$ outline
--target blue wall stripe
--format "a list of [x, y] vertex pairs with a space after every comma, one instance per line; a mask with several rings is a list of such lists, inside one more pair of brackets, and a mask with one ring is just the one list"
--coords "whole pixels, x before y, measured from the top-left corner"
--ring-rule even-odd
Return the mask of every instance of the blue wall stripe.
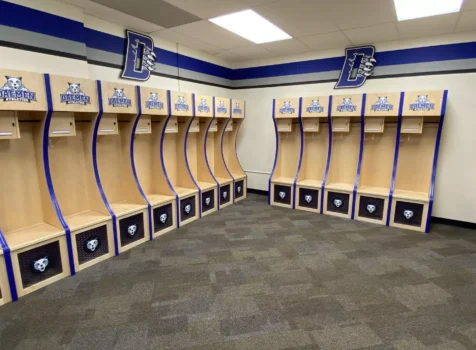
[[6, 268], [7, 275], [9, 283], [10, 292], [12, 301], [14, 302], [18, 300], [18, 296], [17, 292], [15, 279], [13, 269], [13, 267], [10, 249], [2, 232], [0, 228], [0, 245], [2, 249]]
[[298, 118], [300, 130], [300, 152], [297, 170], [296, 173], [293, 184], [293, 197], [292, 206], [294, 210], [296, 206], [296, 192], [297, 182], [301, 169], [303, 156], [304, 146], [304, 134], [302, 120], [302, 97], [300, 97], [299, 100], [299, 107]]
[[440, 143], [441, 139], [442, 130], [444, 122], [446, 110], [447, 100], [448, 94], [448, 90], [444, 90], [443, 101], [441, 111], [441, 115], [437, 134], [437, 138], [435, 147], [432, 172], [431, 181], [430, 191], [429, 196], [429, 206], [426, 224], [425, 228], [425, 232], [428, 233], [430, 228], [432, 209], [433, 209], [434, 191], [435, 186], [436, 174], [438, 160]]
[[101, 120], [103, 115], [103, 111], [102, 88], [101, 83], [98, 79], [96, 82], [97, 88], [98, 100], [99, 112], [95, 124], [93, 133], [92, 146], [92, 154], [93, 166], [95, 177], [96, 182], [100, 194], [106, 208], [110, 214], [112, 218], [113, 235], [114, 243], [114, 252], [116, 256], [119, 255], [119, 248], [117, 231], [116, 216], [109, 203], [105, 194], [101, 181], [98, 168], [97, 157], [97, 141], [99, 126]]
[[193, 116], [190, 120], [186, 130], [184, 142], [184, 156], [187, 169], [188, 173], [199, 193], [199, 216], [201, 219], [202, 215], [201, 198], [202, 193], [201, 189], [198, 185], [191, 171], [188, 160], [187, 147], [189, 131], [193, 121], [196, 117], [195, 108], [195, 94], [192, 94], [193, 112]]
[[274, 173], [277, 163], [279, 147], [279, 138], [277, 126], [275, 116], [275, 107], [276, 101], [277, 100], [273, 99], [272, 106], [272, 120], [274, 125], [275, 131], [275, 155], [273, 167], [269, 178], [268, 185], [268, 205], [270, 205], [271, 201], [271, 184]]
[[138, 189], [142, 197], [146, 203], [148, 207], [149, 235], [151, 241], [153, 238], [152, 215], [151, 205], [144, 192], [138, 178], [135, 164], [134, 149], [135, 138], [135, 134], [139, 120], [142, 115], [142, 110], [141, 99], [140, 86], [136, 86], [137, 101], [138, 109], [138, 113], [133, 125], [130, 143], [130, 158], [133, 175]]
[[328, 120], [328, 149], [326, 167], [322, 185], [321, 190], [320, 213], [321, 214], [323, 213], [324, 199], [324, 193], [328, 175], [329, 173], [330, 165], [332, 150], [333, 137], [332, 128], [332, 120], [331, 115], [332, 109], [333, 97], [329, 95]]
[[53, 110], [53, 106], [51, 89], [50, 78], [49, 74], [44, 74], [45, 89], [46, 93], [48, 111], [46, 116], [43, 134], [43, 161], [46, 181], [50, 197], [54, 208], [58, 218], [65, 231], [70, 269], [70, 274], [75, 276], [74, 260], [70, 228], [64, 218], [57, 200], [51, 175], [49, 163], [49, 132]]
[[401, 130], [402, 119], [405, 93], [401, 91], [400, 96], [400, 100], [398, 116], [398, 120], [396, 134], [396, 139], [393, 165], [392, 176], [390, 187], [389, 198], [388, 210], [387, 211], [386, 226], [390, 226], [391, 211], [395, 186], [397, 168], [400, 144]]
[[366, 95], [364, 92], [363, 96], [361, 112], [361, 132], [360, 145], [358, 165], [357, 169], [356, 178], [354, 185], [353, 194], [351, 214], [351, 219], [353, 220], [355, 216], [355, 207], [356, 203], [357, 191], [359, 184], [362, 164], [363, 154], [364, 149], [365, 123], [365, 113], [366, 99]]

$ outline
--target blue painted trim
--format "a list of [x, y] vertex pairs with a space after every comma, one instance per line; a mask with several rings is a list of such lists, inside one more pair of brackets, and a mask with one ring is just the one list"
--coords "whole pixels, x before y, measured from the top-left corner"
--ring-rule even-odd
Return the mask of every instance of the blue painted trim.
[[227, 172], [232, 180], [232, 187], [230, 190], [231, 194], [229, 194], [233, 196], [233, 204], [235, 200], [234, 198], [234, 194], [235, 182], [234, 178], [229, 170], [229, 169], [226, 163], [223, 150], [224, 138], [226, 133], [226, 129], [228, 125], [232, 119], [231, 116], [230, 116], [227, 121], [223, 130], [221, 137], [221, 154], [223, 163]]
[[[202, 193], [201, 189], [198, 185], [191, 171], [188, 160], [187, 146], [188, 140], [188, 136], [190, 128], [192, 124], [192, 123], [196, 117], [195, 114], [195, 104], [193, 101], [193, 116], [190, 120], [186, 130], [184, 141], [184, 153], [185, 161], [188, 173], [199, 193], [199, 215], [200, 219], [202, 216], [202, 212], [201, 199]], [[192, 94], [192, 98], [194, 102], [195, 100], [195, 94]]]
[[65, 232], [71, 276], [75, 275], [74, 260], [72, 242], [71, 231], [63, 215], [56, 197], [49, 164], [49, 132], [53, 110], [53, 106], [51, 88], [50, 78], [49, 74], [44, 74], [44, 78], [48, 111], [45, 120], [45, 124], [43, 132], [43, 162], [45, 174], [45, 177], [49, 193], [54, 209], [61, 224]]
[[434, 154], [433, 165], [432, 170], [431, 183], [429, 197], [429, 206], [426, 224], [425, 227], [425, 233], [429, 232], [431, 221], [431, 216], [433, 208], [434, 194], [436, 175], [440, 144], [442, 131], [445, 117], [446, 109], [447, 104], [448, 90], [444, 90], [443, 99], [441, 111], [441, 115], [439, 123], [436, 142]]
[[272, 204], [271, 203], [271, 184], [274, 173], [277, 163], [279, 147], [279, 137], [275, 116], [275, 107], [276, 101], [277, 100], [273, 99], [272, 106], [272, 120], [274, 125], [275, 131], [275, 140], [276, 138], [275, 145], [275, 155], [273, 167], [269, 178], [268, 185], [268, 205]]
[[18, 300], [18, 297], [16, 285], [13, 269], [13, 265], [11, 256], [11, 252], [7, 242], [0, 228], [0, 245], [3, 252], [6, 269], [8, 279], [9, 283], [9, 287], [12, 301], [14, 302]]
[[365, 129], [365, 117], [366, 96], [365, 92], [363, 95], [361, 113], [361, 134], [360, 145], [358, 165], [357, 169], [356, 178], [354, 185], [353, 192], [352, 206], [351, 219], [354, 220], [355, 214], [355, 207], [356, 203], [357, 191], [360, 179], [362, 163], [363, 157]]
[[163, 154], [163, 146], [166, 128], [171, 116], [171, 103], [172, 103], [170, 90], [167, 90], [168, 107], [168, 116], [164, 122], [164, 126], [162, 130], [160, 144], [160, 152], [161, 164], [164, 175], [168, 185], [171, 190], [174, 194], [176, 199], [176, 216], [177, 228], [180, 228], [180, 199], [173, 186], [169, 178], [165, 165]]
[[333, 97], [329, 96], [328, 118], [328, 150], [326, 167], [322, 185], [321, 190], [320, 213], [321, 214], [323, 213], [325, 185], [326, 185], [329, 172], [330, 168], [330, 164], [332, 152], [333, 137], [332, 128], [332, 120], [331, 115], [332, 109]]
[[300, 130], [300, 138], [301, 136], [300, 145], [300, 153], [297, 170], [296, 173], [293, 184], [293, 195], [292, 208], [295, 209], [296, 205], [296, 196], [297, 182], [301, 169], [303, 156], [304, 146], [304, 134], [302, 120], [302, 97], [300, 97], [299, 100], [299, 109], [298, 118]]
[[214, 119], [215, 121], [215, 115], [210, 121], [208, 124], [205, 135], [204, 146], [204, 152], [206, 164], [209, 171], [213, 179], [216, 184], [217, 188], [216, 187], [217, 194], [216, 199], [217, 197], [217, 209], [220, 210], [220, 198], [219, 193], [220, 187], [219, 183], [211, 170], [209, 163], [207, 151], [207, 146], [208, 136], [209, 130], [213, 121]]
[[134, 152], [135, 134], [139, 120], [142, 115], [141, 95], [140, 90], [140, 86], [136, 86], [137, 101], [138, 109], [138, 113], [133, 125], [130, 142], [130, 156], [131, 166], [133, 174], [134, 179], [138, 189], [142, 197], [146, 203], [148, 207], [149, 223], [149, 232], [150, 240], [154, 239], [153, 238], [152, 217], [152, 208], [150, 203], [145, 194], [138, 178], [135, 163]]
[[390, 185], [389, 201], [387, 213], [386, 226], [390, 225], [391, 216], [391, 212], [393, 200], [393, 196], [395, 188], [396, 175], [398, 162], [400, 144], [402, 120], [404, 103], [405, 93], [401, 91], [400, 96], [400, 102], [399, 106], [398, 119], [396, 135], [396, 139], [393, 166], [391, 184]]
[[96, 83], [97, 87], [98, 99], [99, 112], [96, 120], [93, 133], [92, 146], [92, 154], [93, 166], [95, 177], [96, 182], [100, 194], [106, 208], [110, 214], [112, 218], [113, 233], [114, 243], [114, 252], [116, 256], [119, 255], [119, 246], [117, 230], [117, 218], [108, 201], [103, 188], [99, 173], [97, 159], [97, 140], [99, 127], [104, 111], [103, 107], [102, 92], [102, 88], [101, 81], [97, 80]]

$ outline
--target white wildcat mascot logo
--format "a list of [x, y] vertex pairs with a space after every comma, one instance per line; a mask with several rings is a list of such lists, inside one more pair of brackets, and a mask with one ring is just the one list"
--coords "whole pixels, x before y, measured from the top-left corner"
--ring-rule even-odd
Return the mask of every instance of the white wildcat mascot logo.
[[32, 101], [36, 101], [36, 93], [29, 90], [23, 84], [22, 77], [15, 77], [5, 76], [7, 81], [0, 90], [0, 100], [3, 100], [4, 102], [11, 101], [26, 102], [30, 103]]
[[124, 93], [124, 89], [120, 88], [114, 88], [114, 93], [111, 98], [108, 99], [109, 103], [110, 106], [117, 107], [131, 107], [132, 103], [130, 99], [126, 97]]
[[208, 113], [210, 110], [208, 105], [206, 99], [201, 99], [201, 101], [198, 107], [198, 111], [204, 113]]
[[283, 114], [294, 114], [295, 112], [295, 108], [292, 107], [290, 101], [285, 101], [283, 105], [284, 106], [280, 108], [280, 113]]
[[39, 272], [44, 273], [47, 268], [49, 264], [49, 260], [48, 257], [45, 257], [34, 261], [33, 266], [34, 269]]
[[211, 198], [209, 197], [208, 196], [205, 200], [206, 207], [207, 206], [209, 206], [211, 202]]
[[188, 214], [191, 212], [191, 208], [192, 208], [190, 204], [189, 204], [185, 206], [184, 209], [185, 213]]
[[233, 110], [233, 114], [242, 114], [242, 110], [240, 106], [240, 103], [238, 102], [236, 102], [234, 107]]
[[86, 246], [87, 250], [91, 252], [95, 252], [99, 245], [99, 240], [96, 238], [95, 238], [88, 241], [87, 240]]
[[310, 195], [306, 195], [305, 197], [305, 201], [308, 203], [310, 203], [312, 200], [312, 196]]
[[136, 234], [137, 230], [137, 226], [136, 225], [132, 225], [130, 226], [129, 226], [127, 230], [129, 235], [134, 236]]
[[222, 195], [225, 200], [227, 197], [227, 191], [224, 191]]
[[282, 199], [284, 199], [286, 195], [286, 193], [284, 192], [279, 192], [279, 197]]
[[357, 108], [357, 106], [353, 105], [351, 99], [352, 98], [343, 98], [343, 100], [341, 104], [337, 106], [337, 111], [340, 112], [355, 112]]
[[68, 82], [68, 87], [65, 93], [64, 94], [60, 94], [60, 101], [61, 103], [72, 104], [79, 104], [83, 105], [90, 104], [90, 97], [88, 96], [82, 91], [79, 83], [72, 83]]
[[241, 192], [241, 186], [238, 186], [237, 189], [237, 193], [240, 194]]
[[175, 102], [175, 110], [178, 111], [187, 111], [189, 110], [189, 106], [188, 105], [185, 101], [185, 97], [183, 96], [178, 96], [178, 100], [176, 104]]
[[369, 213], [371, 214], [375, 212], [376, 208], [376, 206], [371, 204], [368, 204], [366, 208]]
[[167, 213], [163, 213], [165, 214], [161, 214], [159, 220], [160, 218], [160, 221], [163, 225], [167, 220], [168, 216]]
[[409, 109], [413, 111], [427, 111], [434, 110], [435, 108], [435, 104], [430, 102], [428, 99], [428, 95], [418, 95], [417, 101], [415, 103], [411, 104], [410, 105]]
[[161, 110], [165, 107], [164, 106], [163, 102], [160, 101], [157, 93], [155, 93], [151, 92], [149, 98], [146, 102], [146, 108], [149, 109], [157, 109]]
[[306, 108], [306, 111], [309, 113], [322, 113], [324, 110], [324, 108], [320, 105], [319, 100], [312, 100], [311, 104]]
[[225, 107], [225, 103], [224, 101], [220, 101], [217, 109], [217, 112], [222, 114], [226, 114], [227, 112], [227, 108]]
[[343, 202], [341, 199], [334, 199], [334, 202], [333, 202], [335, 206], [335, 207], [340, 208], [342, 206]]
[[404, 210], [404, 213], [403, 213], [406, 219], [408, 220], [412, 218], [414, 214], [413, 211], [409, 210]]
[[390, 104], [387, 99], [387, 97], [378, 97], [377, 102], [371, 106], [371, 110], [376, 112], [381, 111], [388, 111], [393, 110], [393, 104]]

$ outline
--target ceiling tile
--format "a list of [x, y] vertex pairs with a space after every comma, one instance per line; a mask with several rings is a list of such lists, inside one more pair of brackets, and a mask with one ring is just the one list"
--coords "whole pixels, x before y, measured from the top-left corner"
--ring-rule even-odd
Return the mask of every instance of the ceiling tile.
[[260, 45], [274, 53], [281, 55], [286, 55], [303, 53], [311, 50], [310, 48], [299, 41], [295, 39], [291, 39], [287, 40], [283, 40], [265, 44]]
[[393, 0], [361, 0], [357, 1], [341, 0], [334, 0], [330, 1], [323, 1], [319, 10], [326, 14], [326, 18], [334, 22], [339, 28], [344, 30], [347, 29], [358, 28], [397, 21], [395, 8]]
[[346, 47], [351, 45], [351, 42], [349, 40], [342, 32], [339, 31], [337, 32], [308, 36], [299, 38], [299, 40], [309, 47], [314, 50], [325, 50], [330, 49], [341, 48]]
[[294, 37], [337, 31], [338, 29], [332, 22], [328, 20], [326, 14], [321, 11], [320, 3], [314, 0], [278, 0], [278, 1], [254, 8], [254, 10], [290, 35]]
[[220, 48], [201, 41], [184, 35], [177, 32], [172, 29], [165, 29], [151, 34], [153, 35], [169, 41], [177, 43], [197, 50], [201, 50], [210, 53], [216, 53], [222, 50]]
[[130, 15], [167, 28], [173, 27], [200, 20], [201, 19], [162, 0], [140, 0], [128, 1], [106, 0], [92, 0], [95, 2], [113, 9], [126, 13]]
[[472, 10], [476, 10], [476, 0], [464, 0], [462, 7], [462, 10], [465, 11]]
[[476, 30], [476, 11], [467, 11], [462, 13], [461, 14], [461, 15], [457, 25], [456, 30], [458, 32], [465, 31]]
[[173, 30], [183, 35], [185, 35], [218, 47], [225, 50], [233, 48], [248, 46], [251, 42], [229, 31], [222, 28], [207, 20], [204, 20], [192, 23], [173, 28]]
[[393, 22], [388, 24], [379, 25], [363, 28], [359, 28], [355, 29], [345, 30], [344, 33], [355, 45], [369, 44], [373, 44], [373, 43], [390, 41], [398, 39], [398, 34], [396, 26]]
[[460, 13], [452, 13], [454, 14], [449, 14], [404, 21], [398, 22], [397, 25], [400, 38], [414, 38], [444, 34], [454, 32]]
[[199, 17], [203, 19], [207, 19], [231, 13], [250, 8], [249, 6], [243, 2], [239, 0], [163, 0], [179, 8]]
[[261, 46], [259, 45], [254, 45], [250, 46], [238, 48], [237, 48], [229, 50], [228, 51], [244, 58], [245, 59], [251, 59], [264, 58], [269, 57], [274, 55], [276, 54], [272, 53]]

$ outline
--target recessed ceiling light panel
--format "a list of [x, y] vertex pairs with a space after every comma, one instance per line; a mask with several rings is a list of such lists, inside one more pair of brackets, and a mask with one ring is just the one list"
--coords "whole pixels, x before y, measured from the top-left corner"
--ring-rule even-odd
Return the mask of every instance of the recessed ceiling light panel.
[[445, 14], [459, 12], [461, 8], [463, 0], [394, 0], [398, 20], [401, 21], [432, 16]]
[[210, 19], [210, 21], [240, 36], [257, 44], [265, 43], [289, 39], [293, 38], [276, 26], [252, 10], [246, 10]]

